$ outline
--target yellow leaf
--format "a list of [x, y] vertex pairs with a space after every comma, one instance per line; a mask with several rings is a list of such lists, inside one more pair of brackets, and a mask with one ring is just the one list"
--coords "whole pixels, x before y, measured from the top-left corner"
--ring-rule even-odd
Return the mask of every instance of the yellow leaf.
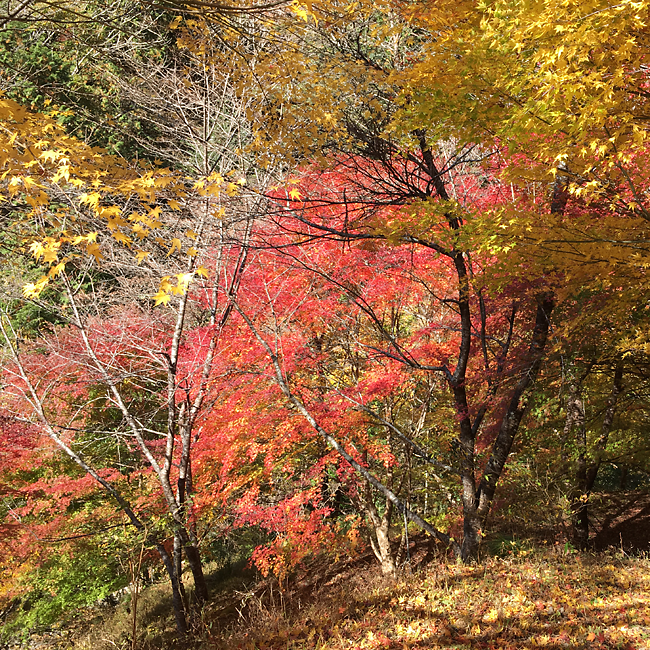
[[187, 250], [187, 255], [190, 257], [194, 257], [198, 254], [198, 250], [196, 248], [192, 247]]
[[58, 264], [52, 267], [49, 272], [48, 275], [49, 277], [54, 278], [60, 274], [65, 268], [65, 262], [63, 261]]
[[190, 272], [191, 273], [182, 273], [176, 275], [177, 281], [177, 286], [172, 289], [173, 293], [180, 295], [184, 294], [187, 290], [194, 274]]
[[32, 254], [34, 258], [39, 259], [43, 254], [43, 244], [40, 242], [32, 242], [29, 247]]
[[30, 283], [26, 284], [23, 288], [23, 295], [28, 298], [37, 298], [45, 287], [49, 282], [49, 278], [47, 276], [43, 276], [35, 283]]
[[201, 266], [195, 270], [195, 274], [204, 277], [204, 278], [208, 278], [208, 271], [205, 267]]
[[58, 257], [58, 252], [62, 242], [50, 242], [47, 246], [43, 247], [42, 257], [44, 262], [48, 263], [52, 263], [56, 261]]
[[104, 258], [97, 243], [90, 243], [86, 248], [86, 253], [93, 256], [98, 264]]
[[91, 207], [98, 209], [100, 197], [99, 193], [95, 192], [90, 193], [85, 193], [80, 195], [79, 199], [80, 203], [89, 205]]
[[47, 150], [49, 151], [44, 151], [40, 154], [40, 158], [46, 162], [48, 161], [55, 162], [64, 155], [62, 152], [51, 150]]
[[291, 5], [291, 9], [293, 13], [304, 21], [307, 22], [309, 18], [309, 13], [306, 8], [294, 0]]
[[[120, 217], [121, 213], [121, 207], [114, 205], [99, 208], [98, 213], [101, 217], [108, 219]], [[120, 225], [127, 225], [124, 221], [120, 219]]]
[[149, 233], [149, 231], [145, 228], [138, 224], [135, 224], [132, 228], [133, 231], [140, 240], [145, 239]]
[[28, 176], [24, 176], [26, 177], [23, 177], [23, 182], [26, 189], [28, 190], [32, 187], [36, 185], [35, 180]]
[[145, 251], [137, 251], [136, 255], [136, 259], [138, 264], [146, 258], [149, 254], [149, 252]]
[[155, 307], [161, 304], [168, 305], [171, 299], [171, 295], [164, 292], [161, 288], [153, 297], [155, 303]]
[[180, 253], [181, 247], [181, 243], [180, 239], [176, 238], [173, 238], [172, 241], [171, 247], [167, 255], [168, 256], [169, 256], [174, 253], [177, 249]]
[[70, 180], [70, 167], [64, 164], [60, 166], [56, 173], [52, 178], [53, 183], [58, 183], [63, 178], [66, 182]]
[[301, 199], [301, 195], [297, 188], [293, 188], [295, 189], [290, 190], [289, 195], [290, 198], [297, 201]]
[[113, 234], [114, 239], [115, 239], [119, 242], [126, 245], [130, 244], [132, 240], [127, 236], [121, 232], [116, 230]]

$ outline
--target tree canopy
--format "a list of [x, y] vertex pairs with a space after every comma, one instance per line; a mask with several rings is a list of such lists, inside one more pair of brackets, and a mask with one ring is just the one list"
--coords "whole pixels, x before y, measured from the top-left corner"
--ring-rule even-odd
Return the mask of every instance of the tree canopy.
[[[493, 515], [518, 499], [533, 511], [541, 499], [527, 472], [545, 473], [559, 502], [577, 548], [589, 548], [590, 497], [604, 475], [647, 477], [648, 279], [648, 26], [650, 1], [549, 0], [213, 3], [34, 2], [6, 4], [0, 19], [0, 196], [2, 268], [0, 428], [6, 447], [0, 455], [3, 600], [25, 597], [34, 566], [53, 572], [77, 552], [108, 571], [103, 554], [79, 541], [93, 535], [110, 556], [125, 557], [140, 545], [140, 563], [157, 555], [171, 584], [178, 632], [188, 633], [192, 609], [209, 599], [202, 564], [233, 531], [254, 530], [259, 538], [252, 556], [260, 570], [285, 576], [310, 553], [350, 554], [367, 542], [387, 575], [395, 575], [410, 529], [420, 529], [466, 563], [477, 559]], [[186, 563], [195, 582], [191, 598], [182, 581]], [[44, 541], [61, 540], [61, 557]]]

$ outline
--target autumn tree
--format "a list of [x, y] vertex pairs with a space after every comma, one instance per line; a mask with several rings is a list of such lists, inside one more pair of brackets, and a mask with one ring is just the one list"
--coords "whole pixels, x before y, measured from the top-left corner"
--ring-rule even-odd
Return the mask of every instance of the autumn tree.
[[[260, 103], [260, 118], [272, 111], [273, 118], [258, 127], [300, 157], [317, 150], [319, 165], [330, 166], [345, 179], [334, 192], [295, 189], [289, 192], [289, 203], [279, 206], [278, 223], [303, 241], [320, 236], [351, 242], [375, 241], [429, 250], [447, 260], [456, 294], [445, 299], [457, 314], [459, 339], [455, 354], [420, 361], [409, 348], [403, 349], [384, 331], [382, 353], [413, 370], [440, 373], [453, 395], [459, 426], [457, 442], [458, 470], [461, 478], [465, 531], [460, 553], [466, 560], [477, 555], [483, 525], [526, 405], [526, 395], [539, 369], [548, 334], [554, 301], [550, 285], [513, 292], [511, 306], [498, 317], [489, 313], [490, 298], [483, 272], [489, 265], [473, 235], [482, 225], [475, 215], [484, 213], [489, 190], [480, 198], [481, 161], [500, 158], [496, 141], [491, 145], [448, 140], [449, 145], [437, 145], [427, 125], [413, 126], [406, 141], [393, 136], [389, 128], [399, 114], [400, 75], [404, 75], [412, 57], [421, 52], [423, 38], [387, 8], [371, 8], [352, 20], [328, 6], [319, 6], [318, 20], [296, 39], [304, 48], [287, 49], [297, 58], [301, 76], [283, 84], [282, 70], [268, 72], [275, 84]], [[477, 478], [477, 441], [489, 422], [489, 412], [496, 420], [492, 453], [481, 479]], [[276, 365], [276, 377], [289, 399], [299, 401], [282, 371], [280, 358], [267, 340], [268, 352]], [[487, 386], [471, 388], [470, 375], [475, 358], [482, 359]], [[294, 404], [338, 451], [347, 454], [304, 406]], [[530, 336], [515, 363], [513, 338], [527, 340], [517, 329], [523, 324]], [[504, 187], [494, 181], [492, 200], [509, 203]], [[300, 140], [290, 139], [295, 123], [300, 119], [308, 125]], [[363, 294], [351, 294], [351, 301], [363, 309]], [[384, 485], [357, 468], [381, 492]], [[346, 70], [344, 86], [333, 83]], [[460, 168], [474, 165], [472, 173], [458, 173]], [[517, 284], [509, 277], [504, 284], [513, 288]], [[531, 315], [526, 305], [535, 304], [531, 323]], [[405, 506], [398, 500], [394, 502], [402, 512]], [[496, 331], [490, 332], [491, 323], [498, 323]]]
[[[297, 247], [290, 235], [267, 227], [265, 241], [275, 243], [253, 254], [235, 306], [241, 316], [223, 336], [229, 338], [232, 368], [213, 384], [220, 398], [205, 419], [199, 480], [214, 500], [231, 499], [238, 521], [268, 527], [276, 536], [271, 555], [260, 555], [265, 567], [285, 571], [294, 559], [309, 550], [310, 538], [300, 526], [308, 526], [314, 548], [340, 549], [331, 537], [348, 516], [348, 539], [355, 529], [350, 518], [355, 510], [367, 520], [371, 545], [386, 574], [395, 574], [396, 559], [389, 532], [403, 503], [422, 503], [423, 495], [417, 477], [422, 475], [421, 462], [432, 467], [432, 479], [441, 471], [455, 471], [423, 450], [425, 439], [440, 450], [450, 443], [443, 434], [438, 441], [431, 432], [433, 425], [447, 432], [444, 416], [453, 413], [442, 386], [424, 372], [409, 372], [399, 363], [375, 352], [385, 342], [374, 315], [396, 341], [442, 351], [455, 336], [450, 330], [453, 315], [436, 314], [437, 326], [425, 324], [437, 307], [435, 299], [425, 291], [435, 285], [443, 296], [448, 290], [444, 273], [427, 250], [416, 256], [424, 269], [415, 269], [408, 250], [348, 248], [337, 242], [317, 239], [312, 245]], [[378, 504], [365, 477], [355, 477], [353, 467], [382, 476], [385, 503]], [[278, 375], [269, 374], [267, 349], [283, 351]], [[326, 437], [329, 430], [336, 431], [345, 459], [327, 448], [334, 441]], [[317, 414], [321, 436], [317, 435], [304, 417]], [[209, 513], [210, 497], [200, 498]], [[449, 543], [447, 534], [435, 533]]]
[[[195, 423], [204, 401], [220, 334], [228, 319], [246, 261], [246, 242], [262, 201], [242, 186], [261, 182], [255, 167], [242, 151], [249, 137], [244, 108], [231, 83], [232, 71], [222, 63], [226, 46], [214, 44], [223, 53], [200, 51], [183, 42], [183, 29], [171, 33], [179, 42], [176, 62], [153, 63], [137, 87], [137, 102], [148, 119], [164, 130], [174, 123], [174, 140], [142, 142], [153, 155], [163, 155], [177, 166], [178, 172], [147, 165], [131, 165], [66, 134], [53, 118], [31, 113], [10, 100], [4, 100], [7, 190], [23, 220], [14, 219], [15, 242], [49, 270], [25, 286], [24, 297], [56, 314], [57, 328], [40, 333], [38, 344], [15, 322], [13, 306], [4, 317], [6, 404], [20, 420], [31, 421], [114, 499], [130, 521], [160, 553], [172, 583], [177, 626], [182, 635], [187, 630], [186, 607], [182, 578], [183, 555], [192, 569], [198, 604], [207, 599], [192, 503], [191, 449], [198, 436]], [[130, 465], [91, 456], [93, 432], [115, 439], [110, 453], [136, 455], [135, 467], [158, 487], [150, 505], [124, 488], [123, 479], [136, 469]], [[199, 327], [200, 349], [187, 344], [187, 330]], [[171, 307], [162, 318], [153, 316], [154, 304]], [[64, 391], [72, 380], [80, 388], [73, 399]], [[208, 284], [195, 292], [189, 285], [211, 276]], [[135, 92], [135, 81], [123, 82], [123, 93]], [[106, 476], [103, 470], [107, 461], [119, 474]], [[174, 541], [171, 555], [164, 543], [170, 532]], [[40, 169], [38, 181], [32, 181], [32, 167]], [[109, 422], [96, 426], [111, 411]]]
[[[441, 39], [427, 43], [425, 56], [414, 66], [411, 105], [405, 109], [408, 124], [421, 124], [423, 111], [428, 112], [428, 122], [441, 133], [450, 126], [469, 139], [480, 138], [482, 132], [494, 132], [510, 148], [508, 178], [519, 187], [539, 196], [551, 184], [565, 186], [562, 210], [519, 209], [503, 213], [502, 234], [538, 264], [538, 272], [557, 277], [556, 299], [566, 304], [561, 330], [566, 333], [566, 410], [565, 437], [575, 433], [575, 472], [572, 502], [576, 543], [583, 548], [588, 542], [588, 497], [606, 450], [618, 401], [625, 398], [624, 375], [642, 359], [646, 351], [646, 319], [644, 315], [647, 255], [646, 236], [647, 141], [647, 76], [644, 66], [648, 42], [646, 3], [596, 4], [575, 1], [561, 6], [557, 3], [495, 3], [489, 7], [466, 3], [459, 7], [464, 19], [442, 22], [438, 7], [430, 11], [424, 8], [414, 13], [420, 25], [441, 29]], [[610, 390], [589, 416], [582, 385], [595, 377], [609, 376]], [[606, 355], [600, 350], [582, 357], [584, 331], [606, 340]], [[446, 118], [436, 105], [426, 99], [431, 93], [446, 92], [451, 110]], [[443, 74], [438, 64], [442, 55], [448, 63]], [[600, 432], [593, 433], [592, 418], [599, 422]]]

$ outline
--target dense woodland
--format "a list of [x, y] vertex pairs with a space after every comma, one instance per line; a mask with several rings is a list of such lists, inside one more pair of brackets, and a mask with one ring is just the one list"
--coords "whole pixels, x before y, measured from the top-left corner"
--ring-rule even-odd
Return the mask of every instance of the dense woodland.
[[84, 0], [4, 0], [0, 4], [0, 573], [0, 609], [10, 635], [52, 624], [71, 608], [93, 606], [128, 584], [164, 582], [179, 637], [195, 634], [198, 614], [211, 598], [205, 567], [243, 557], [281, 586], [316, 557], [332, 563], [371, 552], [384, 576], [395, 579], [408, 559], [412, 540], [428, 539], [440, 562], [456, 561], [461, 573], [483, 561], [496, 534], [557, 541], [578, 555], [594, 547], [594, 499], [649, 487], [650, 315], [650, 0], [425, 0], [252, 2]]

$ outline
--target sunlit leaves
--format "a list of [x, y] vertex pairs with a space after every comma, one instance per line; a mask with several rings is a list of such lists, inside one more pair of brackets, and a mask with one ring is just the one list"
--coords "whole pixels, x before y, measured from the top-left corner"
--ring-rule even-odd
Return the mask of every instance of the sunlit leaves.
[[[182, 175], [163, 168], [135, 165], [91, 147], [65, 133], [52, 116], [33, 113], [4, 97], [0, 101], [0, 118], [3, 127], [0, 133], [1, 194], [5, 201], [24, 202], [32, 209], [27, 216], [35, 222], [45, 219], [55, 226], [44, 231], [35, 228], [28, 246], [33, 259], [53, 268], [38, 281], [25, 286], [25, 295], [34, 299], [63, 268], [60, 264], [71, 257], [89, 255], [97, 264], [103, 260], [102, 241], [105, 235], [127, 248], [149, 239], [166, 244], [168, 256], [182, 251], [184, 246], [179, 236], [169, 233], [162, 217], [161, 206], [165, 204], [173, 211], [182, 210], [179, 200], [187, 197], [187, 180]], [[219, 173], [192, 181], [197, 195], [203, 197], [219, 197], [224, 179]], [[229, 183], [225, 190], [230, 195], [236, 195], [238, 184]], [[197, 246], [193, 246], [186, 252], [191, 258], [197, 255]], [[134, 254], [139, 263], [146, 259], [140, 250]], [[196, 240], [196, 235], [188, 230], [187, 238]], [[188, 284], [183, 280], [176, 285], [176, 290]], [[168, 294], [161, 284], [162, 294]]]
[[[445, 562], [422, 568], [412, 577], [379, 586], [373, 583], [356, 589], [352, 601], [347, 582], [339, 592], [328, 589], [327, 598], [318, 599], [308, 611], [312, 625], [305, 626], [305, 615], [283, 619], [282, 623], [252, 625], [248, 622], [233, 627], [217, 647], [224, 648], [250, 643], [259, 646], [283, 643], [295, 648], [333, 650], [348, 648], [379, 650], [393, 646], [421, 648], [425, 638], [429, 646], [467, 650], [479, 647], [489, 650], [522, 647], [522, 638], [532, 648], [572, 647], [599, 650], [612, 647], [636, 649], [644, 647], [650, 618], [650, 600], [648, 596], [647, 559], [597, 555], [588, 562], [558, 546], [547, 550], [525, 550], [517, 547], [505, 558], [484, 558], [479, 567], [463, 567]], [[310, 577], [299, 573], [297, 581]]]

